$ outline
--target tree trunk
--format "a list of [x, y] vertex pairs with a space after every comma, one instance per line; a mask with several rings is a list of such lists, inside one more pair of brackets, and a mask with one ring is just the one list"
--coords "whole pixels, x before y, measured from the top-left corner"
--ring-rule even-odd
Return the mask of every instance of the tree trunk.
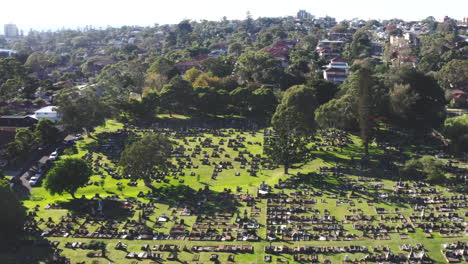
[[366, 140], [366, 142], [364, 142], [364, 151], [366, 156], [370, 155], [369, 154], [369, 144]]
[[284, 174], [288, 175], [286, 174], [288, 174], [289, 165], [285, 164], [284, 167]]
[[70, 194], [74, 200], [75, 198], [76, 200], [76, 197], [74, 193], [70, 193]]

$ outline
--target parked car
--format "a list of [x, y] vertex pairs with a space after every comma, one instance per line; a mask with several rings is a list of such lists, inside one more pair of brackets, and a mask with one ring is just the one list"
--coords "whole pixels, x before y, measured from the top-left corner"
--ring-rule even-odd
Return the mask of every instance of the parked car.
[[29, 184], [32, 186], [36, 185], [39, 180], [39, 177], [34, 176], [29, 180]]
[[58, 152], [57, 150], [53, 152], [49, 155], [49, 160], [55, 161], [56, 159], [57, 161], [58, 156]]

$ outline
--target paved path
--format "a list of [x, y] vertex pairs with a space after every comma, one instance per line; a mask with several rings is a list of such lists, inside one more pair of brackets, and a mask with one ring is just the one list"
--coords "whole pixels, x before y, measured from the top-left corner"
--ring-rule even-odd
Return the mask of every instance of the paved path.
[[[61, 142], [48, 146], [40, 151], [38, 151], [32, 155], [32, 157], [23, 165], [21, 169], [13, 173], [13, 179], [12, 179], [14, 183], [12, 187], [15, 191], [20, 199], [26, 199], [29, 197], [32, 186], [29, 183], [29, 178], [32, 176], [29, 171], [37, 170], [39, 165], [40, 166], [46, 163], [50, 154], [58, 148], [66, 146]], [[68, 136], [63, 139], [68, 140], [72, 138], [72, 136]]]

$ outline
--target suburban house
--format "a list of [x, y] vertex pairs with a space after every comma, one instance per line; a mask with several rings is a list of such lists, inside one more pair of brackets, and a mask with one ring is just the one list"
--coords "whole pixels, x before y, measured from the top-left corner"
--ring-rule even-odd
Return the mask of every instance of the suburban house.
[[402, 35], [403, 36], [390, 36], [390, 44], [394, 47], [404, 47], [408, 45], [418, 45], [418, 40], [415, 34], [409, 32], [407, 32]]
[[317, 51], [318, 54], [320, 58], [328, 59], [337, 57], [341, 56], [341, 54], [339, 50], [329, 47], [325, 47]]
[[15, 131], [19, 128], [26, 128], [34, 126], [38, 121], [35, 119], [29, 116], [0, 116], [0, 131], [17, 132]]
[[347, 63], [344, 59], [340, 58], [335, 58], [331, 60], [331, 61], [325, 68], [323, 71], [323, 76], [325, 80], [328, 80], [336, 83], [340, 83], [340, 84], [344, 82], [349, 74], [349, 67]]
[[342, 47], [340, 46], [344, 45], [345, 41], [339, 40], [333, 40], [323, 39], [325, 40], [320, 40], [317, 45], [316, 49], [317, 51], [322, 49], [329, 48], [333, 48]]
[[468, 93], [462, 90], [452, 90], [450, 93], [451, 98], [451, 102], [457, 105], [461, 105], [462, 106], [467, 104], [468, 102]]
[[8, 57], [12, 56], [17, 53], [16, 51], [12, 50], [4, 49], [0, 49], [0, 58]]
[[207, 56], [198, 56], [194, 57], [194, 60], [189, 61], [185, 61], [177, 62], [175, 65], [181, 74], [185, 74], [185, 72], [192, 68], [196, 68], [200, 70], [202, 69], [201, 62], [209, 57]]
[[31, 115], [29, 116], [37, 120], [45, 119], [49, 119], [55, 121], [61, 120], [60, 119], [60, 117], [56, 110], [56, 106], [47, 106], [35, 111], [33, 115]]
[[270, 54], [275, 59], [280, 61], [283, 67], [285, 67], [289, 66], [289, 54], [291, 49], [294, 48], [298, 41], [294, 40], [279, 40], [275, 42], [274, 42], [271, 47], [268, 47], [264, 49], [265, 52]]

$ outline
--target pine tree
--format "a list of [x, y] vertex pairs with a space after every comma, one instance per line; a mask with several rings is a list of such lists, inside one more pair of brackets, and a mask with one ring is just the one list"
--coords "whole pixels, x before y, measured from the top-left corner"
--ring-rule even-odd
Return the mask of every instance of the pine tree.
[[370, 80], [370, 74], [368, 70], [364, 69], [360, 69], [359, 76], [358, 99], [358, 114], [360, 130], [360, 135], [363, 143], [365, 155], [369, 154], [368, 146], [372, 135], [372, 126], [371, 111]]

